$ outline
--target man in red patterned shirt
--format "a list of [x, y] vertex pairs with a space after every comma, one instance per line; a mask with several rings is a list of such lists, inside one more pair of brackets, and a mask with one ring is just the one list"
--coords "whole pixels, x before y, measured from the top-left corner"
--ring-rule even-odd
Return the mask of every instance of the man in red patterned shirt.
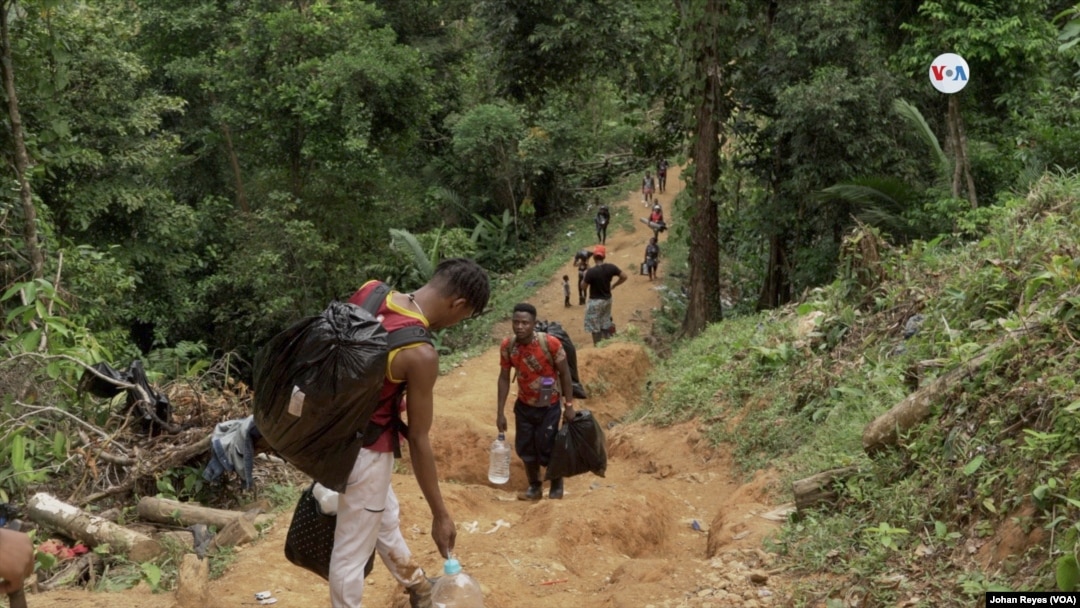
[[[540, 469], [547, 466], [550, 460], [561, 418], [570, 421], [574, 415], [572, 400], [572, 379], [565, 351], [556, 337], [534, 331], [537, 312], [532, 304], [520, 303], [514, 306], [512, 321], [514, 340], [508, 337], [503, 340], [500, 350], [500, 373], [498, 381], [497, 426], [499, 432], [506, 432], [505, 404], [510, 388], [510, 368], [517, 371], [518, 394], [514, 404], [515, 424], [515, 448], [525, 467], [529, 485], [521, 499], [528, 500], [540, 500], [543, 492]], [[563, 498], [563, 478], [551, 479], [549, 497], [556, 500]], [[562, 407], [560, 395], [565, 396], [565, 408]], [[549, 380], [550, 388], [544, 388], [545, 380]]]

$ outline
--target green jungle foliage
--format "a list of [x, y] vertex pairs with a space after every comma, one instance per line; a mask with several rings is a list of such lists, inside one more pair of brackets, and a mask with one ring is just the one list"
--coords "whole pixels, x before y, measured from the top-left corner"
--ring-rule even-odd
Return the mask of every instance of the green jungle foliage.
[[[837, 510], [812, 514], [787, 528], [774, 547], [808, 570], [837, 572], [884, 602], [896, 603], [911, 586], [873, 584], [886, 571], [939, 582], [926, 592], [961, 603], [992, 586], [1064, 586], [1073, 580], [1079, 494], [1075, 488], [1076, 198], [1080, 135], [1080, 6], [1073, 0], [860, 0], [750, 1], [396, 0], [0, 0], [4, 18], [4, 129], [0, 129], [6, 194], [0, 203], [0, 348], [0, 501], [46, 483], [79, 458], [81, 421], [100, 428], [118, 408], [77, 398], [84, 365], [145, 359], [152, 381], [185, 380], [227, 390], [250, 375], [252, 355], [276, 331], [377, 277], [407, 290], [421, 284], [439, 258], [467, 254], [492, 273], [494, 312], [437, 336], [442, 352], [461, 358], [485, 346], [490, 326], [590, 239], [590, 209], [658, 160], [683, 156], [696, 125], [699, 50], [719, 47], [724, 57], [706, 71], [721, 84], [720, 168], [712, 199], [696, 200], [687, 190], [667, 213], [675, 227], [665, 253], [665, 291], [653, 343], [672, 358], [655, 373], [651, 401], [637, 415], [661, 423], [699, 417], [717, 442], [730, 442], [747, 471], [771, 464], [793, 478], [834, 466], [855, 466]], [[933, 422], [915, 429], [893, 450], [872, 460], [861, 451], [861, 428], [912, 390], [993, 345], [988, 361], [934, 405]], [[684, 345], [678, 339], [693, 264], [718, 265], [725, 321]], [[1041, 549], [992, 572], [978, 559], [981, 545], [1005, 525], [1018, 526]], [[967, 57], [972, 82], [950, 102], [928, 85], [929, 61], [946, 49]], [[717, 205], [720, 259], [701, 259], [685, 230], [697, 206]], [[174, 470], [161, 482], [189, 495], [200, 489], [192, 471]], [[800, 315], [822, 312], [811, 331], [793, 335], [791, 301]], [[924, 320], [911, 339], [897, 337], [916, 313]], [[160, 571], [132, 572], [160, 584]]]
[[[834, 282], [811, 291], [797, 305], [717, 323], [695, 340], [682, 344], [650, 374], [651, 397], [634, 415], [663, 425], [698, 418], [713, 442], [728, 444], [745, 472], [771, 467], [782, 475], [779, 493], [787, 494], [791, 482], [825, 470], [854, 467], [833, 486], [839, 498], [792, 519], [770, 545], [805, 573], [833, 573], [832, 592], [860, 589], [872, 605], [891, 605], [910, 597], [926, 597], [925, 606], [968, 606], [989, 589], [1042, 590], [1073, 589], [1075, 556], [1080, 547], [1080, 487], [1077, 483], [1080, 418], [1080, 180], [1074, 175], [1045, 176], [1024, 196], [1010, 195], [988, 214], [974, 210], [957, 219], [974, 237], [956, 246], [941, 238], [891, 248], [874, 228], [861, 228], [846, 235], [841, 267]], [[897, 445], [868, 455], [863, 446], [866, 425], [918, 390], [934, 390], [935, 380], [946, 384], [932, 397], [927, 418], [902, 435]], [[796, 593], [804, 601], [830, 594], [815, 577]], [[974, 361], [971, 371], [946, 380], [949, 371]], [[1004, 539], [1010, 549], [997, 552]]]

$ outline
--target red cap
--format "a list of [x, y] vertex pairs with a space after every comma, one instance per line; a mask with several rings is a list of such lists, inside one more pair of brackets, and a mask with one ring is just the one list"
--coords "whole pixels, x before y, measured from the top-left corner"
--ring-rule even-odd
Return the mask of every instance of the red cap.
[[593, 250], [593, 255], [597, 257], [601, 257], [606, 258], [606, 247], [603, 245], [596, 245]]

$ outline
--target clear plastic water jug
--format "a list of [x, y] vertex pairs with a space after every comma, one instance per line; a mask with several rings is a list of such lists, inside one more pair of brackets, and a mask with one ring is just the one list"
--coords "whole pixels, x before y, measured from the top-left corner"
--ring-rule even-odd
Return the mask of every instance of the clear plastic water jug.
[[504, 433], [499, 433], [497, 439], [492, 443], [490, 451], [489, 480], [492, 484], [504, 484], [508, 482], [510, 478], [510, 471], [511, 449], [508, 443], [506, 442]]
[[452, 557], [444, 563], [444, 575], [435, 581], [432, 591], [432, 602], [433, 608], [484, 608], [482, 591], [478, 583], [470, 576], [463, 572], [459, 562]]

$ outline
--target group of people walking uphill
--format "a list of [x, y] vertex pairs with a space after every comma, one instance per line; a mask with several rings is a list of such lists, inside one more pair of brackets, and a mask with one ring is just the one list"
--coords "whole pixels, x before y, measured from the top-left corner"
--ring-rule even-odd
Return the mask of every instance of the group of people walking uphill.
[[[400, 529], [399, 504], [391, 483], [399, 441], [407, 442], [413, 474], [431, 514], [430, 535], [440, 555], [450, 557], [456, 541], [456, 525], [442, 497], [430, 434], [434, 417], [434, 386], [439, 374], [439, 353], [428, 340], [393, 347], [387, 353], [384, 372], [376, 380], [382, 388], [356, 457], [341, 463], [350, 473], [336, 499], [336, 520], [327, 576], [333, 608], [359, 608], [364, 595], [366, 574], [377, 555], [405, 590], [410, 608], [425, 608], [431, 605], [431, 581], [417, 565]], [[505, 407], [513, 379], [518, 385], [513, 403], [516, 451], [524, 464], [528, 485], [521, 497], [526, 500], [540, 500], [543, 494], [542, 468], [549, 466], [560, 424], [574, 420], [573, 381], [565, 347], [559, 338], [537, 330], [537, 309], [529, 303], [518, 303], [512, 310], [512, 335], [502, 340], [496, 391], [496, 428], [503, 433], [509, 428]], [[396, 292], [374, 280], [363, 284], [348, 302], [365, 307], [375, 293], [383, 294], [374, 317], [390, 332], [404, 330], [426, 332], [450, 327], [485, 310], [491, 292], [487, 272], [472, 260], [457, 258], [441, 262], [428, 282], [411, 293]], [[595, 345], [616, 333], [612, 313], [612, 292], [629, 279], [626, 272], [607, 260], [606, 233], [611, 218], [607, 207], [601, 207], [596, 219], [598, 245], [574, 256], [578, 274], [578, 305], [585, 305], [584, 326]], [[12, 593], [30, 570], [31, 544], [26, 536], [0, 530], [4, 550], [0, 565], [0, 589]], [[642, 191], [654, 212], [651, 221], [662, 221], [662, 211], [653, 190], [665, 191], [667, 163], [660, 161], [656, 181], [648, 174]], [[655, 278], [659, 231], [655, 230], [646, 249], [643, 273]], [[549, 499], [562, 499], [565, 490], [562, 478], [550, 478]], [[563, 277], [564, 303], [571, 306], [569, 275]]]

